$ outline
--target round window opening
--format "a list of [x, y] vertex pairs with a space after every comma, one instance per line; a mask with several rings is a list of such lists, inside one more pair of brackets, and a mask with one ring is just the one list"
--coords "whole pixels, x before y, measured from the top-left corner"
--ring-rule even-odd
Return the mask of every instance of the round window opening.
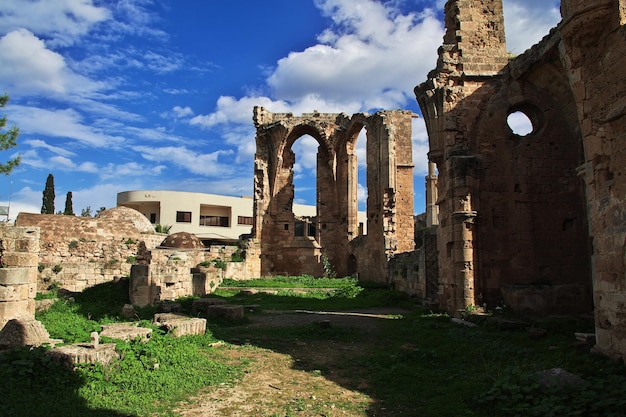
[[521, 111], [514, 111], [508, 115], [507, 119], [507, 123], [509, 127], [515, 135], [522, 136], [526, 136], [534, 132], [535, 128], [531, 120], [528, 115]]

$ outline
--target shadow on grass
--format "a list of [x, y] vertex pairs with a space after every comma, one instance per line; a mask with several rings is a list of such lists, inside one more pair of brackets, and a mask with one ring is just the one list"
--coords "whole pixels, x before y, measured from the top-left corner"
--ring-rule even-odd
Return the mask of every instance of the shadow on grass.
[[[485, 322], [479, 327], [472, 328], [452, 323], [450, 317], [415, 308], [398, 320], [383, 320], [356, 314], [349, 320], [337, 315], [284, 316], [282, 322], [266, 319], [268, 313], [251, 313], [242, 324], [211, 321], [209, 326], [215, 337], [239, 344], [248, 344], [290, 355], [294, 360], [293, 368], [319, 375], [347, 389], [367, 394], [373, 402], [366, 412], [368, 416], [402, 416], [425, 415], [432, 417], [497, 415], [501, 417], [519, 415], [546, 416], [545, 409], [571, 403], [565, 415], [609, 415], [622, 406], [620, 390], [612, 390], [606, 399], [600, 390], [590, 395], [567, 389], [549, 393], [533, 384], [531, 376], [537, 372], [553, 368], [565, 369], [591, 381], [607, 378], [626, 380], [625, 368], [573, 346], [573, 332], [590, 324], [570, 319], [567, 326], [554, 326], [547, 337], [537, 340], [529, 338], [525, 329], [505, 330]], [[393, 292], [381, 293], [366, 291], [353, 299], [310, 300], [288, 295], [240, 294], [225, 297], [230, 303], [259, 304], [261, 308], [317, 310], [322, 311], [342, 310], [361, 311], [368, 307], [406, 305], [406, 300], [394, 299]], [[584, 414], [598, 408], [601, 414]], [[582, 399], [576, 404], [571, 397]]]
[[85, 400], [78, 395], [78, 391], [85, 382], [79, 374], [46, 356], [43, 348], [30, 349], [26, 348], [21, 348], [8, 351], [0, 352], [0, 416], [49, 417], [131, 417], [131, 414], [121, 414], [112, 410], [91, 408], [86, 404]]
[[[423, 415], [431, 417], [497, 415], [501, 417], [510, 415], [545, 416], [540, 409], [532, 415], [531, 407], [550, 406], [571, 402], [572, 396], [604, 407], [599, 414], [576, 414], [581, 415], [611, 415], [609, 411], [618, 406], [621, 393], [611, 391], [608, 395], [579, 395], [569, 392], [549, 396], [544, 392], [528, 386], [527, 376], [544, 369], [562, 368], [595, 382], [606, 376], [617, 375], [617, 380], [626, 382], [624, 368], [571, 347], [573, 330], [581, 330], [576, 323], [565, 332], [562, 321], [550, 328], [550, 335], [540, 340], [530, 340], [524, 330], [504, 331], [484, 323], [476, 329], [450, 323], [449, 317], [418, 309], [408, 297], [398, 292], [377, 288], [369, 288], [354, 296], [330, 296], [326, 293], [308, 294], [314, 298], [304, 298], [286, 290], [276, 295], [258, 293], [218, 292], [211, 297], [220, 297], [233, 304], [258, 305], [263, 312], [248, 311], [244, 320], [237, 322], [209, 319], [208, 330], [217, 338], [237, 344], [248, 344], [290, 355], [294, 360], [293, 368], [318, 375], [346, 389], [366, 394], [372, 401], [365, 413], [369, 416], [402, 416]], [[101, 284], [74, 296], [77, 311], [86, 318], [97, 320], [118, 318], [123, 304], [129, 301], [127, 282]], [[40, 385], [44, 397], [34, 400], [42, 403], [66, 390], [50, 387], [63, 386], [74, 393], [85, 382], [66, 375], [67, 370], [53, 369]], [[326, 314], [276, 314], [281, 310], [373, 312], [367, 309], [381, 309], [402, 307], [409, 310], [401, 319], [390, 320], [364, 315]], [[12, 400], [0, 399], [0, 403], [20, 404], [21, 392], [38, 390], [28, 385], [31, 380], [19, 374], [20, 385]], [[122, 416], [113, 412], [87, 410], [82, 399], [69, 395], [87, 415], [103, 415]], [[51, 413], [33, 415], [81, 415], [67, 413], [53, 414], [67, 406], [70, 411], [71, 401], [60, 401]], [[476, 401], [486, 392], [493, 398], [492, 403]], [[182, 304], [187, 313], [191, 307], [192, 299], [186, 299]], [[586, 402], [573, 411], [588, 410]], [[505, 410], [503, 404], [511, 407], [512, 413]], [[518, 409], [526, 410], [523, 414], [516, 413]], [[266, 320], [275, 316], [282, 320]], [[29, 415], [18, 411], [15, 415]], [[0, 376], [6, 382], [5, 373]]]

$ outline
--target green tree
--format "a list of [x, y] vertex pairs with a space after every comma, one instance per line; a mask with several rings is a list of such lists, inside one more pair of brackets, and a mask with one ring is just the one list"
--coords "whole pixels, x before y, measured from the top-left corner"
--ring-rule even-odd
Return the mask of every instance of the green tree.
[[92, 211], [90, 206], [87, 206], [87, 207], [81, 210], [81, 217], [92, 217]]
[[42, 214], [54, 214], [55, 212], [54, 202], [55, 198], [54, 182], [54, 178], [52, 174], [49, 174], [47, 178], [45, 188], [43, 192], [42, 206], [41, 211]]
[[65, 207], [64, 215], [75, 215], [73, 211], [72, 194], [72, 192], [68, 192], [66, 196]]
[[[5, 132], [4, 129], [7, 123], [7, 118], [4, 116], [0, 118], [0, 150], [7, 150], [17, 145], [17, 138], [19, 134], [19, 128], [14, 125]], [[5, 163], [0, 163], [0, 174], [9, 175], [13, 169], [20, 164], [21, 158], [19, 155], [17, 157], [9, 160]], [[0, 108], [4, 108], [9, 100], [9, 97], [6, 93], [0, 97]]]
[[101, 207], [96, 211], [95, 216], [96, 217], [102, 212], [106, 210], [106, 207], [103, 206]]

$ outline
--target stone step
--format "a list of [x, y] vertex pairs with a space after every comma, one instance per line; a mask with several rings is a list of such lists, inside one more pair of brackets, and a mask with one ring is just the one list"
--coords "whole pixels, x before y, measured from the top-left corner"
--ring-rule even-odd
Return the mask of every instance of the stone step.
[[112, 323], [114, 324], [102, 325], [103, 330], [100, 332], [100, 336], [108, 337], [113, 339], [127, 341], [138, 339], [142, 342], [148, 342], [152, 334], [152, 329], [138, 327], [138, 323]]
[[187, 335], [203, 335], [206, 331], [206, 319], [202, 318], [194, 318], [179, 314], [173, 313], [160, 313], [154, 315], [153, 323], [156, 325], [166, 329], [169, 333], [176, 337], [179, 337]]
[[226, 300], [219, 298], [211, 297], [206, 298], [200, 298], [193, 301], [192, 308], [192, 314], [196, 314], [201, 312], [206, 313], [209, 306], [218, 305], [222, 305], [226, 304]]
[[100, 363], [105, 367], [120, 357], [116, 351], [114, 343], [108, 344], [100, 344], [96, 346], [92, 344], [76, 344], [57, 347], [45, 353], [51, 358], [61, 362], [70, 367], [73, 367], [78, 364], [96, 363]]
[[224, 318], [234, 320], [243, 319], [244, 315], [244, 306], [240, 305], [212, 305], [207, 308], [207, 316], [210, 318]]

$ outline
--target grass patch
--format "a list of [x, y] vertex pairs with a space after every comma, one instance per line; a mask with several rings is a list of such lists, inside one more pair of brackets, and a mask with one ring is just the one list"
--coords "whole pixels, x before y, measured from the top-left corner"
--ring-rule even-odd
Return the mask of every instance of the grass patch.
[[[313, 410], [328, 415], [331, 403], [338, 407], [329, 416], [348, 411], [356, 415], [380, 415], [389, 416], [426, 415], [432, 417], [467, 416], [621, 416], [626, 403], [622, 388], [626, 382], [626, 371], [624, 366], [573, 347], [573, 331], [588, 331], [593, 324], [572, 319], [531, 323], [548, 329], [548, 336], [539, 340], [531, 340], [524, 330], [502, 330], [482, 316], [479, 327], [471, 328], [451, 323], [449, 316], [421, 309], [414, 300], [402, 293], [373, 285], [360, 285], [348, 279], [332, 290], [324, 280], [312, 279], [313, 291], [299, 293], [296, 287], [284, 287], [276, 294], [218, 290], [212, 297], [221, 297], [233, 304], [259, 304], [260, 312], [247, 312], [244, 321], [209, 320], [207, 335], [174, 338], [155, 329], [150, 343], [117, 342], [122, 358], [107, 368], [96, 365], [79, 366], [74, 372], [47, 358], [44, 348], [14, 350], [0, 353], [0, 415], [57, 416], [171, 416], [176, 406], [204, 388], [224, 384], [236, 384], [244, 372], [253, 374], [266, 349], [287, 354], [294, 360], [292, 367], [311, 377], [315, 394], [294, 398], [289, 404], [268, 409], [266, 415], [292, 415]], [[98, 285], [79, 294], [59, 294], [62, 298], [48, 310], [37, 314], [53, 338], [61, 338], [68, 342], [87, 342], [91, 331], [99, 331], [103, 324], [125, 320], [120, 317], [121, 307], [128, 302], [128, 282]], [[375, 307], [404, 307], [407, 311], [393, 320], [378, 318], [375, 333], [369, 327], [321, 326], [317, 323], [244, 327], [257, 315], [269, 315], [268, 310], [303, 310], [334, 311], [363, 309]], [[541, 388], [535, 376], [538, 371], [561, 367], [586, 381], [580, 386]], [[344, 397], [317, 402], [324, 395], [320, 383], [328, 381], [346, 392], [358, 392], [361, 396], [357, 407]], [[240, 346], [226, 344], [222, 350], [209, 347], [214, 341], [239, 339]], [[190, 311], [194, 296], [178, 300], [185, 311]], [[155, 308], [144, 308], [138, 316], [150, 319]], [[296, 277], [292, 282], [304, 287], [309, 278]], [[273, 278], [265, 282], [266, 287], [277, 288]], [[285, 388], [291, 382], [276, 376]], [[237, 359], [244, 350], [249, 354], [246, 359]]]
[[260, 278], [248, 280], [242, 280], [224, 279], [221, 286], [228, 287], [247, 287], [270, 288], [339, 288], [352, 287], [357, 285], [357, 280], [351, 277], [339, 278], [318, 278], [308, 275], [301, 275], [299, 276], [277, 276], [265, 278]]

